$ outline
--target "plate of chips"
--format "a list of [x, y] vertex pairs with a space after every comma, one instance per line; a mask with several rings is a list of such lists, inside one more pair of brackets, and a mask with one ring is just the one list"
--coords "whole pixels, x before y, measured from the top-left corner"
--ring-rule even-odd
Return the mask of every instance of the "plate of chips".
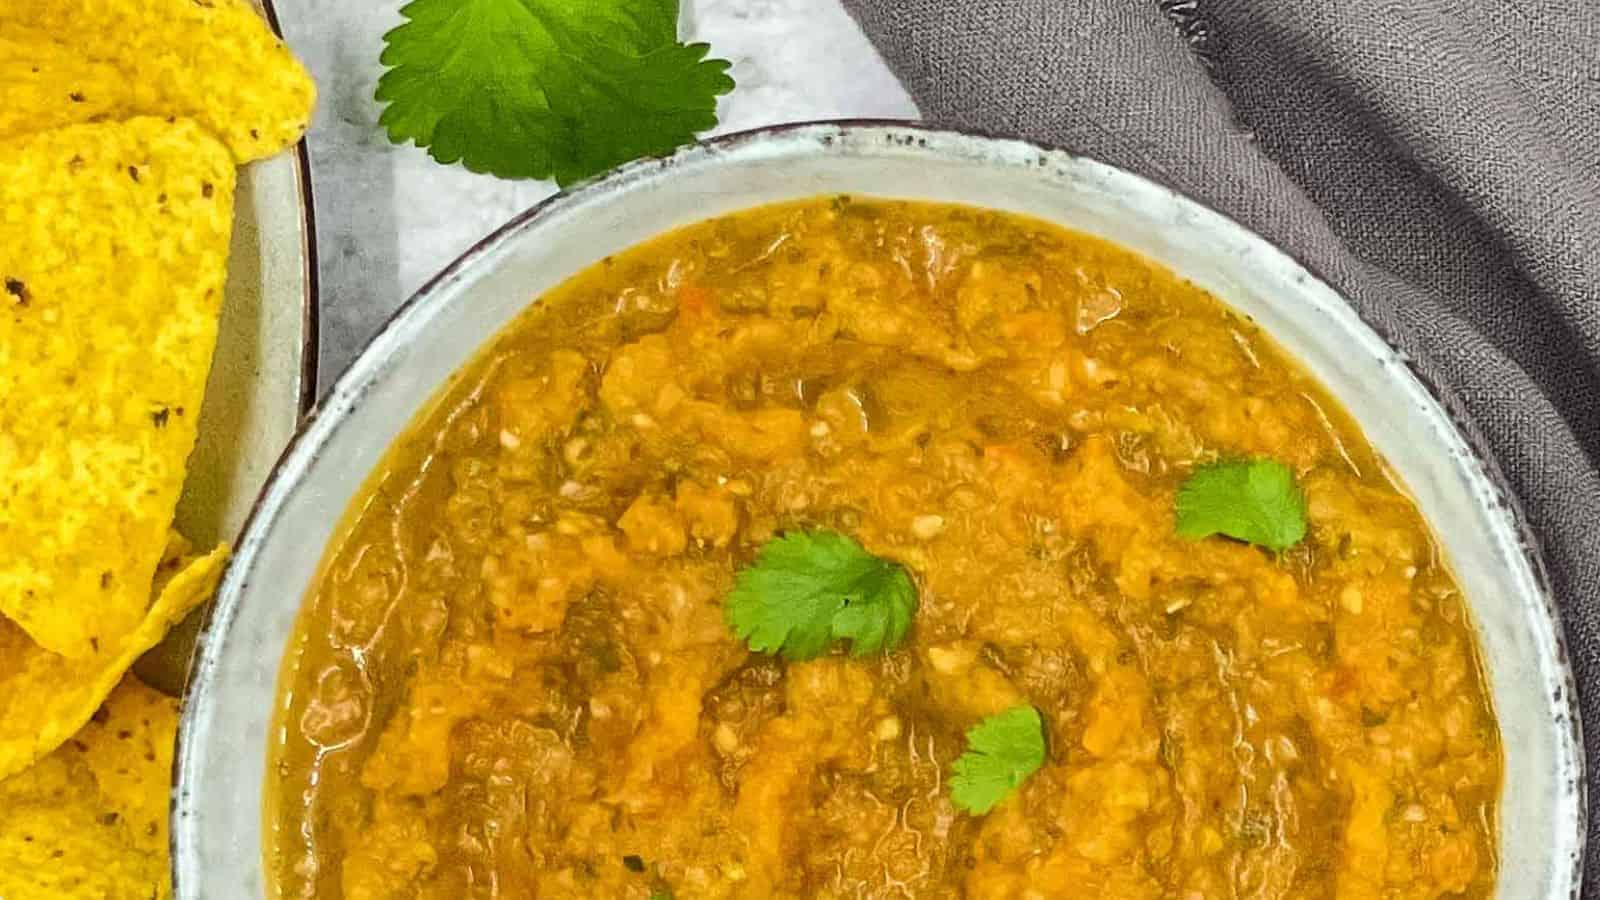
[[170, 896], [166, 838], [173, 736], [191, 641], [182, 623], [210, 597], [257, 492], [314, 394], [315, 322], [306, 168], [299, 144], [314, 105], [315, 87], [254, 0], [3, 0], [0, 4], [0, 898], [151, 897]]

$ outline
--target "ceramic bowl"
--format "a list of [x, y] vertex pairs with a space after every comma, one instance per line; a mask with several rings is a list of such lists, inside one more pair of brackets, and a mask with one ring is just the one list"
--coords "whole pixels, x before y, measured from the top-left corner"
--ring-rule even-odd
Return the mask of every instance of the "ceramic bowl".
[[1351, 413], [1411, 492], [1451, 562], [1476, 620], [1507, 753], [1500, 831], [1502, 900], [1576, 897], [1584, 838], [1584, 784], [1574, 689], [1553, 605], [1536, 552], [1495, 480], [1425, 383], [1335, 292], [1287, 256], [1236, 223], [1160, 185], [1099, 162], [1025, 143], [884, 123], [836, 123], [788, 126], [718, 139], [663, 160], [635, 163], [532, 209], [474, 248], [416, 295], [344, 374], [281, 463], [240, 543], [203, 638], [181, 727], [173, 827], [177, 894], [185, 900], [263, 896], [263, 801], [280, 663], [303, 599], [346, 508], [391, 442], [475, 353], [536, 298], [594, 262], [677, 226], [760, 204], [834, 193], [960, 203], [1030, 215], [1109, 239], [1158, 261], [1255, 320], [1316, 376]]

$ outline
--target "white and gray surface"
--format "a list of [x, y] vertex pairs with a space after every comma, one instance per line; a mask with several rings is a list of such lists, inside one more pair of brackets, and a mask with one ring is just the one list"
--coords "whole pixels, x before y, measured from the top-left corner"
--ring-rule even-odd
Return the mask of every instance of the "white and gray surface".
[[[324, 391], [384, 321], [416, 289], [484, 235], [555, 191], [551, 183], [506, 181], [436, 164], [418, 148], [391, 145], [377, 124], [381, 108], [372, 98], [379, 74], [383, 32], [399, 23], [402, 0], [279, 0], [276, 4], [288, 42], [310, 67], [322, 91], [311, 135], [322, 297], [321, 380]], [[690, 0], [684, 13], [688, 39], [710, 42], [715, 55], [733, 61], [738, 88], [722, 102], [720, 133], [782, 122], [841, 117], [914, 118], [916, 107], [836, 0]]]

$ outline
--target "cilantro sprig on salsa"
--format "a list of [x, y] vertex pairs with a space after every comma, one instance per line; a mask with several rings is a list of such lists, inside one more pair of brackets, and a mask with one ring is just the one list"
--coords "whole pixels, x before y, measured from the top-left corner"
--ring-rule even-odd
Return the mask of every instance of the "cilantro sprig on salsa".
[[1214, 463], [1197, 468], [1180, 488], [1176, 502], [1176, 530], [1181, 537], [1196, 540], [1215, 535], [1221, 535], [1281, 552], [1302, 540], [1307, 532], [1306, 502], [1290, 468], [1283, 463], [1266, 459]]
[[1043, 721], [1037, 709], [1029, 705], [1020, 705], [984, 719], [966, 733], [967, 749], [954, 763], [950, 786], [952, 802], [961, 810], [978, 815], [986, 814], [1018, 788], [1043, 765], [1046, 755]]
[[753, 564], [740, 571], [725, 605], [726, 619], [736, 635], [757, 652], [780, 653], [789, 660], [800, 661], [820, 656], [836, 643], [848, 641], [853, 655], [862, 656], [894, 649], [904, 640], [917, 607], [916, 588], [904, 568], [871, 554], [852, 538], [832, 531], [792, 531], [765, 544]]

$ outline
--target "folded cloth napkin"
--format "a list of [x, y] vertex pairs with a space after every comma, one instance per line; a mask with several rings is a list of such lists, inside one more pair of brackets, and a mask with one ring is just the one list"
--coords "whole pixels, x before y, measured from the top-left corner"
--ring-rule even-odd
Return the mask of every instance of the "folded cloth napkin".
[[[1540, 541], [1564, 620], [1579, 684], [1592, 796], [1600, 797], [1600, 363], [1600, 18], [1592, 4], [1537, 0], [1074, 0], [843, 0], [931, 122], [1035, 138], [1146, 174], [1230, 215], [1282, 247], [1334, 285], [1436, 385], [1510, 486]], [[1600, 815], [1591, 815], [1586, 900], [1600, 900]]]

